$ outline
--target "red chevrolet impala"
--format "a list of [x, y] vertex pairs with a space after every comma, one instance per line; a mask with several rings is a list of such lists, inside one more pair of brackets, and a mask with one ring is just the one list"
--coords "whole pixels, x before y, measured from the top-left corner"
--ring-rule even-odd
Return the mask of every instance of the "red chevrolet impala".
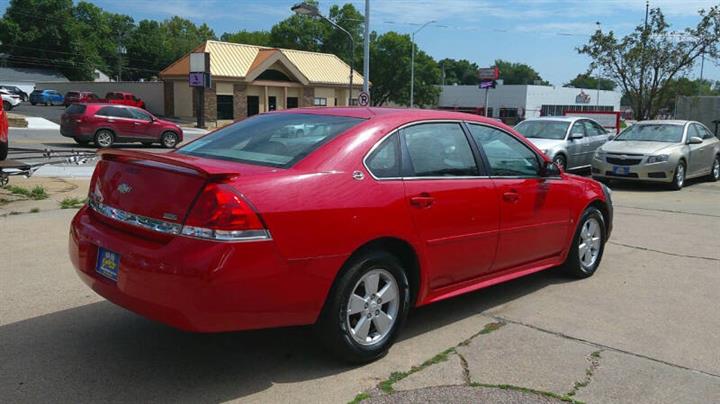
[[397, 336], [408, 310], [559, 265], [570, 275], [590, 277], [598, 267], [613, 223], [610, 191], [596, 181], [563, 173], [525, 139], [502, 123], [472, 115], [440, 111], [358, 108], [301, 109], [260, 115], [220, 129], [169, 154], [114, 150], [103, 151], [91, 182], [89, 201], [72, 221], [69, 243], [70, 257], [82, 280], [106, 299], [144, 316], [188, 331], [213, 332], [308, 324], [315, 324], [327, 345], [347, 360], [361, 362], [382, 357]]

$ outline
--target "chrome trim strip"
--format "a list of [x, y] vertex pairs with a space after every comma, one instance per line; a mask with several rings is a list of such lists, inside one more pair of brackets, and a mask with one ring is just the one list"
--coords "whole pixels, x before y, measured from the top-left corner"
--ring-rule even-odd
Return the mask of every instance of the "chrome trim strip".
[[183, 226], [178, 223], [174, 223], [134, 214], [120, 209], [114, 208], [91, 199], [88, 200], [88, 205], [96, 212], [101, 215], [119, 222], [159, 233], [220, 242], [244, 242], [272, 240], [271, 234], [268, 229], [258, 230], [226, 231], [207, 229], [190, 226]]

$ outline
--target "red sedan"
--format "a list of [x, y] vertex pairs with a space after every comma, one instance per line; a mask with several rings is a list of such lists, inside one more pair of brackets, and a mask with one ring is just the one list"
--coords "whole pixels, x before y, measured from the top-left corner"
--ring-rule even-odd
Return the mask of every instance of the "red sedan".
[[5, 160], [7, 156], [9, 147], [8, 134], [9, 131], [8, 126], [8, 120], [6, 112], [4, 110], [2, 103], [0, 103], [0, 161]]
[[145, 145], [158, 143], [167, 148], [173, 148], [183, 140], [183, 131], [178, 125], [172, 122], [159, 119], [143, 109], [120, 105], [96, 104], [74, 104], [69, 106], [62, 115], [60, 131], [62, 136], [73, 138], [77, 143], [85, 145], [92, 141], [98, 147], [104, 148], [112, 146], [115, 142], [140, 142]]
[[329, 347], [346, 359], [358, 363], [382, 357], [397, 336], [408, 310], [559, 265], [571, 276], [589, 277], [597, 270], [611, 229], [613, 212], [609, 189], [592, 180], [564, 173], [528, 141], [504, 124], [474, 115], [435, 111], [359, 108], [321, 108], [263, 114], [225, 127], [170, 153], [160, 154], [121, 150], [104, 151], [93, 176], [89, 200], [72, 221], [69, 244], [70, 257], [81, 279], [106, 299], [149, 318], [189, 331], [213, 332], [308, 324], [315, 324]]

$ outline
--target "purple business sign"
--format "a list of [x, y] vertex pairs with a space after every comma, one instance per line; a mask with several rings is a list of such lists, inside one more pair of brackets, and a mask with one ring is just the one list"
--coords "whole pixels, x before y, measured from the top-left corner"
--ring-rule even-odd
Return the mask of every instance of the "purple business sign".
[[188, 80], [189, 86], [194, 87], [205, 87], [205, 73], [199, 72], [190, 72], [189, 75]]
[[493, 81], [482, 81], [479, 86], [480, 89], [486, 89], [493, 88]]

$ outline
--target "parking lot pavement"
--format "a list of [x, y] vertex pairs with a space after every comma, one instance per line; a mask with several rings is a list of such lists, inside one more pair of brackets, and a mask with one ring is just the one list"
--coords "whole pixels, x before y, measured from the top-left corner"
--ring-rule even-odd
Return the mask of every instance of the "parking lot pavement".
[[[716, 309], [720, 278], [720, 216], [717, 212], [720, 184], [696, 182], [678, 193], [651, 187], [617, 187], [613, 195], [616, 206], [615, 230], [597, 275], [582, 281], [569, 280], [550, 270], [413, 311], [398, 343], [383, 360], [364, 366], [351, 368], [335, 361], [316, 344], [308, 327], [210, 335], [184, 333], [144, 319], [99, 298], [76, 278], [66, 256], [67, 227], [74, 210], [51, 210], [0, 217], [2, 255], [0, 273], [0, 396], [7, 402], [54, 401], [140, 401], [347, 402], [363, 391], [370, 402], [552, 402], [564, 396], [587, 402], [714, 402], [720, 395], [720, 333], [720, 312]], [[475, 386], [462, 388], [436, 387], [448, 384]]]

